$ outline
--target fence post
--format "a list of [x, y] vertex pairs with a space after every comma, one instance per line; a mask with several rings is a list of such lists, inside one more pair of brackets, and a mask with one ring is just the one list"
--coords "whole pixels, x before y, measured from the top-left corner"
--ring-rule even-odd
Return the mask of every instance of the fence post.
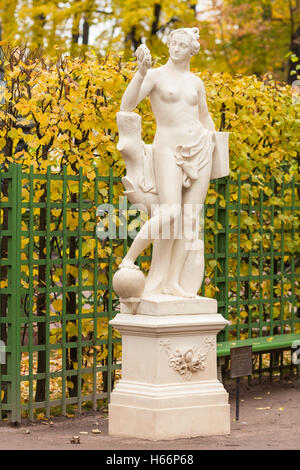
[[8, 385], [8, 402], [11, 406], [9, 417], [10, 422], [21, 422], [21, 404], [20, 381], [21, 355], [21, 302], [20, 283], [21, 265], [20, 261], [21, 247], [21, 165], [13, 163], [10, 165], [11, 173], [11, 178], [9, 182], [8, 195], [9, 208], [8, 213], [8, 228], [9, 232], [8, 239], [8, 305], [7, 348], [7, 374], [9, 378]]
[[[229, 293], [228, 282], [229, 267], [228, 265], [229, 243], [229, 235], [228, 231], [229, 227], [229, 197], [230, 181], [229, 177], [225, 177], [216, 180], [216, 192], [224, 197], [225, 203], [225, 207], [221, 207], [220, 202], [217, 207], [217, 220], [222, 226], [217, 236], [217, 243], [215, 256], [218, 261], [222, 271], [217, 275], [216, 284], [219, 290], [217, 293], [218, 311], [225, 319], [228, 319], [228, 291]], [[228, 341], [228, 336], [227, 325], [218, 335], [218, 341]]]

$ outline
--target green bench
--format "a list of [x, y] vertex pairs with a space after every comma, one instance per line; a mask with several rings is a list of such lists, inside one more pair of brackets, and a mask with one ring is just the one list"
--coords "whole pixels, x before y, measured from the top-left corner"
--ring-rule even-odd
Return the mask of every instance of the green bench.
[[293, 334], [288, 334], [269, 336], [240, 340], [236, 340], [224, 342], [217, 343], [217, 357], [221, 357], [230, 356], [230, 349], [234, 347], [248, 346], [252, 344], [252, 349], [253, 353], [264, 352], [268, 352], [272, 350], [279, 349], [285, 349], [290, 348], [293, 342], [297, 340], [300, 341], [300, 333]]
[[[261, 367], [261, 354], [266, 353], [271, 353], [270, 378], [272, 378], [272, 358], [273, 360], [272, 352], [285, 350], [290, 349], [292, 345], [295, 341], [299, 341], [300, 346], [300, 333], [296, 333], [292, 334], [286, 334], [253, 338], [241, 340], [235, 340], [217, 343], [217, 352], [219, 375], [219, 379], [221, 375], [220, 368], [225, 361], [221, 359], [230, 358], [230, 352], [231, 348], [238, 347], [247, 346], [252, 345], [252, 350], [253, 354], [260, 354], [260, 369]], [[300, 367], [298, 363], [297, 368], [297, 373], [299, 377]]]

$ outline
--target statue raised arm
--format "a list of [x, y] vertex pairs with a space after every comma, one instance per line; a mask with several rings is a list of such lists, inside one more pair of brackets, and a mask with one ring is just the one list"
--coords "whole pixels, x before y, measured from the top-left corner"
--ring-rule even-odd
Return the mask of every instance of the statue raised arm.
[[[166, 64], [157, 68], [151, 69], [151, 56], [147, 46], [141, 45], [136, 52], [138, 70], [125, 91], [117, 118], [119, 133], [119, 142], [117, 147], [121, 152], [126, 164], [127, 173], [123, 180], [127, 196], [132, 203], [143, 203], [151, 217], [142, 227], [131, 246], [114, 278], [114, 288], [125, 301], [130, 297], [138, 298], [153, 295], [169, 295], [181, 297], [195, 297], [201, 285], [204, 273], [204, 249], [203, 242], [199, 237], [199, 213], [204, 203], [210, 180], [229, 174], [228, 151], [228, 133], [216, 132], [213, 121], [208, 111], [203, 83], [201, 79], [190, 72], [190, 58], [200, 50], [198, 28], [185, 28], [172, 31], [168, 38], [169, 58]], [[149, 96], [156, 123], [156, 134], [152, 145], [145, 145], [141, 138], [141, 117], [132, 111], [147, 96]], [[152, 242], [154, 246], [150, 271], [144, 284], [138, 268], [134, 263], [139, 254]], [[128, 282], [136, 285], [136, 290], [127, 288]]]

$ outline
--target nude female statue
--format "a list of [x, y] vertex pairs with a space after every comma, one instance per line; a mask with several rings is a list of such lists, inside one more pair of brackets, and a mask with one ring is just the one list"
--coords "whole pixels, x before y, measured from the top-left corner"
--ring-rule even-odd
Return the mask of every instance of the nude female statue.
[[[145, 293], [159, 293], [185, 297], [195, 297], [202, 281], [204, 269], [204, 251], [202, 246], [202, 257], [199, 280], [192, 292], [185, 289], [182, 276], [187, 260], [190, 243], [198, 239], [198, 210], [204, 203], [212, 172], [212, 156], [215, 145], [214, 137], [215, 127], [207, 107], [204, 84], [201, 79], [189, 71], [191, 55], [198, 53], [200, 46], [198, 41], [199, 35], [198, 28], [185, 28], [172, 31], [168, 38], [169, 58], [165, 65], [151, 70], [151, 56], [146, 46], [142, 45], [137, 50], [138, 70], [123, 95], [119, 114], [132, 112], [145, 97], [149, 96], [157, 126], [153, 146], [153, 162], [156, 188], [160, 207], [149, 220], [145, 223], [136, 237], [119, 268], [139, 269], [134, 263], [139, 254], [153, 241], [154, 235], [159, 236], [171, 222], [172, 227], [179, 223], [192, 229], [188, 235], [183, 230], [183, 236], [178, 238], [171, 236], [169, 240], [159, 240], [159, 256], [156, 254], [156, 265], [150, 273], [151, 282], [146, 286]], [[184, 207], [190, 207], [187, 212]]]

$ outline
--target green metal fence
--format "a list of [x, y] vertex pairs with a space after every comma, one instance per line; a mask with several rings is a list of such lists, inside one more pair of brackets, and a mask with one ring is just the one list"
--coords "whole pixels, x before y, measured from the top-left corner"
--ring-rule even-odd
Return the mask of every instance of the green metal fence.
[[[131, 239], [119, 237], [121, 224], [118, 196], [122, 193], [121, 178], [110, 171], [109, 176], [97, 175], [92, 182], [80, 171], [76, 174], [69, 174], [64, 166], [58, 175], [49, 166], [45, 175], [31, 169], [24, 173], [19, 165], [11, 164], [9, 169], [0, 173], [1, 193], [1, 210], [0, 311], [1, 339], [6, 344], [6, 364], [1, 365], [0, 384], [1, 395], [0, 420], [7, 415], [12, 422], [20, 421], [22, 413], [32, 419], [39, 412], [49, 417], [57, 407], [62, 414], [67, 414], [69, 405], [76, 405], [79, 412], [84, 404], [96, 409], [98, 400], [109, 398], [114, 382], [121, 374], [121, 339], [108, 323], [118, 311], [119, 302], [112, 289], [112, 276]], [[300, 338], [300, 320], [297, 300], [299, 293], [299, 261], [297, 264], [297, 249], [299, 245], [298, 196], [294, 178], [279, 185], [273, 177], [269, 182], [240, 175], [237, 180], [221, 179], [212, 183], [206, 209], [205, 243], [206, 249], [206, 276], [202, 288], [202, 295], [215, 295], [218, 300], [219, 310], [231, 323], [218, 335], [219, 354], [232, 341], [251, 341], [264, 338], [269, 346], [273, 338]], [[115, 238], [100, 240], [96, 235], [97, 220], [96, 212], [98, 205], [112, 203], [116, 209], [115, 213], [109, 212], [104, 222], [118, 227]], [[139, 258], [140, 266], [146, 270], [150, 255], [150, 250]]]
[[215, 240], [216, 251], [215, 256], [220, 260], [221, 272], [216, 269], [214, 279], [219, 288], [218, 299], [219, 310], [225, 317], [230, 318], [231, 323], [221, 334], [219, 339], [227, 341], [231, 338], [242, 339], [296, 332], [300, 319], [297, 313], [299, 305], [299, 207], [294, 177], [288, 184], [283, 180], [279, 186], [273, 176], [269, 182], [255, 183], [249, 178], [243, 180], [239, 174], [237, 181], [227, 181], [221, 191], [224, 193], [226, 202], [225, 208], [216, 208], [216, 217], [224, 227], [218, 233]]

